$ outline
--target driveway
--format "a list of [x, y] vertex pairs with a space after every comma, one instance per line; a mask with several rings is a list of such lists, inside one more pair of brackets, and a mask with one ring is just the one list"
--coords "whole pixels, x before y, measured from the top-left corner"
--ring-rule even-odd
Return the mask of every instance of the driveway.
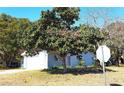
[[0, 75], [3, 74], [11, 74], [20, 72], [27, 71], [23, 69], [13, 69], [11, 70], [2, 70], [0, 71]]

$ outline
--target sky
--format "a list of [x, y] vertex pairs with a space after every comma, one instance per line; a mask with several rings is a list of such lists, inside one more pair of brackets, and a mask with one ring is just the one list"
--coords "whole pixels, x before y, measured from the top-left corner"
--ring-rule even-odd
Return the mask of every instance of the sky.
[[[27, 18], [31, 21], [35, 21], [39, 19], [40, 17], [41, 10], [42, 11], [50, 9], [49, 10], [53, 9], [51, 8], [53, 7], [0, 7], [0, 13], [4, 13], [10, 15], [14, 17], [21, 18]], [[77, 25], [78, 25], [82, 23], [86, 23], [87, 15], [88, 11], [94, 11], [96, 10], [101, 11], [105, 10], [109, 11], [107, 13], [108, 16], [114, 19], [119, 18], [124, 19], [124, 7], [111, 7], [113, 8], [109, 7], [108, 8], [102, 7], [80, 7], [80, 16], [79, 14], [80, 19], [74, 24]], [[102, 21], [100, 18], [98, 22], [100, 25], [98, 26], [102, 25]]]

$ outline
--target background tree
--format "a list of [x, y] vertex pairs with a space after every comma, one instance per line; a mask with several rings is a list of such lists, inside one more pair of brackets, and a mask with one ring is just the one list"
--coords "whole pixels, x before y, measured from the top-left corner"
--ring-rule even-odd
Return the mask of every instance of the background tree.
[[124, 34], [124, 23], [121, 21], [118, 21], [114, 22], [107, 26], [108, 31], [109, 29], [108, 39], [106, 40], [106, 44], [111, 47], [112, 53], [112, 58], [113, 56], [115, 60], [116, 58], [116, 64], [119, 66], [120, 57], [122, 56], [124, 47], [124, 36], [123, 38]]
[[0, 17], [0, 51], [1, 51], [0, 55], [1, 63], [3, 63], [5, 67], [6, 66], [7, 66], [11, 64], [11, 62], [20, 62], [20, 50], [21, 48], [18, 41], [19, 40], [19, 36], [21, 36], [21, 34], [19, 34], [19, 31], [24, 30], [28, 30], [28, 28], [29, 28], [31, 24], [29, 20], [27, 19], [18, 19], [5, 14], [1, 14]]

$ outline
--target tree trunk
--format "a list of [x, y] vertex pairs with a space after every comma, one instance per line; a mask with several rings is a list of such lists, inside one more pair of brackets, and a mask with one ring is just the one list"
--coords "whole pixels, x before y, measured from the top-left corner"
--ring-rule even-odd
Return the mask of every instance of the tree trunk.
[[116, 55], [117, 57], [116, 60], [117, 58], [116, 63], [116, 64], [119, 68], [119, 51], [117, 47], [117, 55]]
[[119, 68], [119, 56], [117, 54], [117, 62], [116, 60], [117, 63], [116, 64]]
[[63, 59], [63, 70], [64, 68], [63, 73], [64, 73], [68, 72], [67, 71], [66, 59], [64, 58], [67, 56], [64, 56]]

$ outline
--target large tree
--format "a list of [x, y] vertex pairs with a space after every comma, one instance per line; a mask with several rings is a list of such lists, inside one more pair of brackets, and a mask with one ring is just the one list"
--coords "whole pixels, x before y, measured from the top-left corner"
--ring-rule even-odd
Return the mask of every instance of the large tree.
[[72, 26], [75, 22], [75, 21], [79, 19], [79, 8], [62, 8], [57, 7], [59, 8], [53, 8], [50, 12], [50, 10], [42, 12], [41, 19], [33, 25], [31, 30], [25, 33], [26, 37], [25, 36], [25, 40], [23, 40], [23, 45], [24, 45], [28, 55], [34, 55], [38, 53], [39, 51], [46, 50], [49, 52], [47, 53], [53, 53], [60, 58], [63, 62], [64, 73], [67, 70], [65, 58], [68, 55], [66, 54], [77, 55], [83, 52], [92, 51], [94, 52], [97, 46], [97, 42], [98, 42], [104, 39], [103, 38], [101, 35], [100, 29], [98, 28], [92, 27], [88, 25], [83, 25], [76, 30], [72, 30], [73, 27], [74, 29], [74, 25], [72, 28]]
[[75, 55], [79, 55], [80, 53], [90, 51], [95, 52], [97, 46], [97, 42], [98, 42], [104, 39], [103, 38], [100, 33], [99, 29], [93, 27], [83, 26], [85, 27], [81, 29], [76, 31], [64, 30], [58, 30], [52, 29], [44, 31], [46, 32], [39, 33], [39, 31], [31, 31], [28, 38], [24, 39], [26, 40], [26, 49], [29, 55], [36, 54], [40, 51], [45, 50], [47, 50], [49, 54], [50, 53], [54, 53], [57, 57], [63, 61], [64, 72], [66, 72], [67, 69], [66, 64], [65, 58], [67, 55], [68, 54]]

